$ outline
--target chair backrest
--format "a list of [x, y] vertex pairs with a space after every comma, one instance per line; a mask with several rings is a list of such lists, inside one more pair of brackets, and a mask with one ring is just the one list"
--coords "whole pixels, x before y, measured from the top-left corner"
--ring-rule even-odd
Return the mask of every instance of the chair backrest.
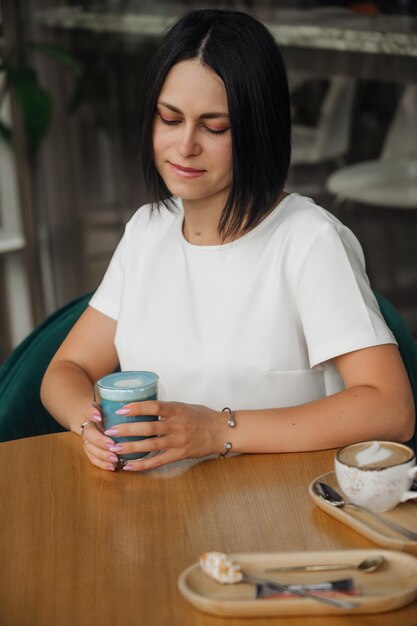
[[349, 146], [356, 80], [349, 78], [337, 76], [331, 78], [327, 91], [322, 103], [316, 127], [308, 127], [295, 123], [292, 127], [292, 134], [293, 148], [291, 165], [308, 164], [316, 164], [337, 159], [346, 154]]
[[386, 136], [381, 154], [381, 158], [385, 160], [398, 158], [417, 154], [417, 84], [406, 85], [393, 119]]
[[[375, 294], [382, 314], [388, 326], [396, 338], [401, 356], [403, 360], [411, 385], [413, 393], [415, 406], [417, 409], [417, 343], [405, 322], [399, 313], [391, 303], [381, 294], [376, 292]], [[417, 432], [415, 432], [413, 438], [407, 443], [417, 454]]]
[[67, 334], [86, 308], [92, 294], [87, 294], [71, 302], [58, 310], [50, 316], [18, 345], [0, 368], [0, 441], [4, 441], [57, 432], [65, 430], [52, 417], [43, 406], [40, 399], [40, 387], [42, 379], [50, 361]]
[[315, 149], [315, 157], [318, 162], [337, 158], [342, 156], [346, 153], [349, 146], [350, 135], [355, 88], [355, 80], [337, 76], [331, 79], [328, 95], [325, 99], [318, 126], [317, 139]]

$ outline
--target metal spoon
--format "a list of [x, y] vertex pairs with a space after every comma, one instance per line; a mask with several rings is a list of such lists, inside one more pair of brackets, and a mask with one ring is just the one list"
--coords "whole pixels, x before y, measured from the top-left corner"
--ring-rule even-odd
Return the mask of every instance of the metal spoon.
[[366, 512], [381, 523], [400, 533], [413, 541], [417, 541], [417, 534], [381, 516], [367, 508], [350, 502], [346, 502], [342, 497], [339, 492], [329, 485], [322, 482], [316, 482], [313, 486], [313, 491], [320, 497], [333, 506], [337, 507], [350, 506]]
[[348, 569], [357, 570], [364, 573], [370, 573], [376, 571], [385, 562], [385, 558], [382, 556], [377, 556], [368, 558], [358, 564], [325, 564], [294, 566], [272, 568], [268, 568], [263, 571], [268, 572], [286, 572], [309, 571], [343, 570]]
[[[269, 587], [278, 591], [286, 592], [301, 596], [302, 597], [308, 598], [339, 608], [348, 609], [352, 609], [360, 606], [359, 603], [355, 602], [330, 598], [320, 596], [315, 594], [310, 591], [307, 591], [305, 585], [304, 587], [293, 585], [282, 584], [253, 574], [243, 574], [243, 577], [240, 582], [245, 582], [255, 584], [265, 584]], [[318, 584], [315, 588], [317, 591], [321, 589]], [[328, 584], [324, 584], [323, 587], [328, 589]]]
[[356, 602], [329, 598], [320, 596], [306, 590], [300, 586], [283, 584], [255, 575], [245, 573], [238, 562], [233, 559], [228, 559], [227, 555], [219, 553], [207, 553], [203, 556], [216, 555], [222, 560], [222, 573], [225, 574], [226, 568], [228, 574], [233, 572], [233, 576], [230, 575], [227, 580], [223, 580], [218, 577], [218, 573], [205, 565], [200, 557], [200, 566], [206, 574], [218, 582], [225, 584], [237, 584], [244, 582], [255, 584], [266, 584], [271, 588], [276, 590], [290, 593], [317, 601], [335, 607], [345, 609], [353, 609], [360, 605]]

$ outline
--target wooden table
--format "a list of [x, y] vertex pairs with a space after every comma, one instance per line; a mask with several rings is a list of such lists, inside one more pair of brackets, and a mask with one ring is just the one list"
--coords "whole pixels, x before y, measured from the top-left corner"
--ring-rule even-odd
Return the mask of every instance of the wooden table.
[[269, 455], [249, 455], [202, 461], [174, 478], [153, 474], [110, 473], [92, 467], [83, 453], [80, 438], [70, 432], [27, 439], [0, 444], [0, 559], [0, 626], [222, 626], [283, 624], [292, 626], [335, 625], [411, 625], [417, 623], [417, 602], [395, 612], [374, 615], [254, 619], [223, 619], [201, 613], [186, 602], [177, 590], [177, 575], [207, 549], [234, 552], [287, 551], [358, 548], [375, 548], [374, 544], [315, 507], [306, 491], [312, 478], [332, 469], [334, 451]]

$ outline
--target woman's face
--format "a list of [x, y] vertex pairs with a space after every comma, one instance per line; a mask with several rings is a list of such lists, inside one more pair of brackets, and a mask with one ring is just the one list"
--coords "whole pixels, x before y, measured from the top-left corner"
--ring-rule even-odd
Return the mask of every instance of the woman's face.
[[217, 199], [223, 206], [231, 185], [232, 171], [232, 147], [229, 123], [227, 96], [223, 82], [217, 74], [197, 60], [186, 60], [173, 66], [166, 78], [157, 102], [157, 109], [153, 129], [153, 146], [155, 163], [158, 171], [171, 193], [179, 197], [188, 204]]

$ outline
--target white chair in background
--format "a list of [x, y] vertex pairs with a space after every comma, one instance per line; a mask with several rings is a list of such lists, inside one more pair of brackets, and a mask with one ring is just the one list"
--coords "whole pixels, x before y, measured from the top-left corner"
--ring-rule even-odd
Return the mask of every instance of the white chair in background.
[[349, 145], [355, 80], [343, 77], [332, 77], [319, 115], [318, 123], [315, 127], [305, 126], [298, 124], [293, 124], [292, 131], [292, 152], [291, 165], [310, 164], [316, 164], [331, 160], [335, 161], [346, 154]]
[[378, 207], [406, 208], [417, 208], [416, 179], [417, 137], [417, 85], [409, 85], [404, 91], [389, 129], [387, 133], [379, 159], [344, 167], [329, 176], [326, 182], [327, 189], [339, 200], [351, 200]]
[[[292, 126], [292, 154], [289, 174], [286, 186], [287, 191], [297, 191], [314, 197], [323, 192], [325, 181], [329, 171], [338, 165], [346, 154], [349, 147], [355, 89], [355, 80], [344, 77], [336, 76], [329, 79], [329, 85], [323, 99], [316, 126], [308, 126], [295, 123]], [[302, 80], [290, 79], [290, 89], [295, 85], [299, 85]]]
[[[30, 279], [24, 257], [26, 242], [23, 230], [17, 175], [17, 171], [13, 148], [0, 139], [0, 257], [4, 273], [3, 300], [1, 304], [1, 313], [6, 316], [8, 324], [7, 340], [0, 338], [5, 345], [13, 348], [33, 329], [33, 316], [29, 285]], [[7, 95], [3, 101], [1, 109], [2, 118], [11, 123], [10, 99]]]
[[411, 154], [417, 154], [417, 85], [409, 85], [405, 89], [400, 101], [384, 142], [381, 159], [392, 159]]
[[406, 318], [413, 331], [417, 333], [417, 131], [417, 85], [406, 86], [386, 136], [380, 158], [341, 168], [329, 176], [326, 182], [326, 189], [335, 196], [335, 212], [356, 232], [364, 248], [368, 263], [368, 271], [375, 287], [389, 297]]

